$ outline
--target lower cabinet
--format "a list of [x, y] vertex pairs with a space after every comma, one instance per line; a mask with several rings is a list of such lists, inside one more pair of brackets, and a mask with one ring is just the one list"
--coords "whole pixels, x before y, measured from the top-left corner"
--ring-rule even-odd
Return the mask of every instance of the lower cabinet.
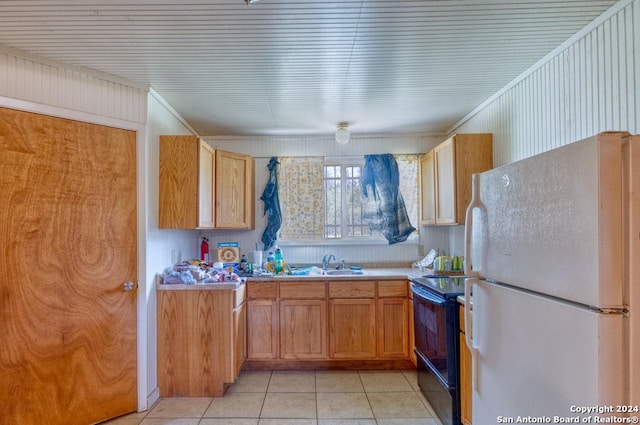
[[278, 316], [277, 301], [274, 299], [251, 299], [247, 301], [248, 312], [247, 317], [247, 359], [274, 359], [278, 358]]
[[378, 300], [378, 306], [377, 319], [378, 317], [377, 335], [378, 357], [383, 358], [405, 358], [409, 357], [409, 310], [410, 312], [409, 300], [404, 298], [383, 298]]
[[376, 342], [375, 299], [330, 299], [330, 358], [349, 359], [371, 359], [376, 357]]
[[471, 353], [466, 343], [464, 313], [463, 305], [460, 309], [460, 331], [459, 335], [460, 355], [460, 388], [461, 410], [461, 421], [463, 425], [472, 425], [472, 364]]
[[404, 280], [369, 281], [365, 280], [295, 281], [289, 279], [269, 282], [247, 282], [247, 360], [410, 360], [411, 352], [410, 304], [408, 282]]
[[235, 381], [245, 357], [244, 347], [245, 335], [245, 311], [244, 286], [234, 289], [180, 289], [158, 290], [158, 384], [161, 397], [175, 397], [222, 396], [227, 386]]
[[285, 359], [323, 359], [327, 357], [326, 327], [326, 316], [327, 308], [325, 300], [304, 300], [289, 299], [280, 301], [280, 358]]

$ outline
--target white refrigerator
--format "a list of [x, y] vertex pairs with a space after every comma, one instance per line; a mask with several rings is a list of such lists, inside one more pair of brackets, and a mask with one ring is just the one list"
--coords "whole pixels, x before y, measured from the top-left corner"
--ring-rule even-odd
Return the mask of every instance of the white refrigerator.
[[593, 423], [621, 418], [632, 423], [640, 416], [640, 212], [640, 136], [608, 132], [473, 176], [473, 192], [465, 227], [466, 274], [474, 277], [467, 280], [465, 291], [468, 301], [465, 308], [467, 342], [472, 354], [472, 413], [474, 425], [501, 423]]

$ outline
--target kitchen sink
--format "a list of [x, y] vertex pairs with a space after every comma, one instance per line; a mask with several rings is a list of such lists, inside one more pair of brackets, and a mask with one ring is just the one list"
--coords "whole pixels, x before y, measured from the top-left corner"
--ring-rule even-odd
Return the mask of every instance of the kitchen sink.
[[359, 270], [347, 270], [341, 269], [343, 270], [328, 270], [326, 271], [326, 275], [331, 276], [342, 276], [359, 275], [363, 275], [364, 273], [363, 271]]

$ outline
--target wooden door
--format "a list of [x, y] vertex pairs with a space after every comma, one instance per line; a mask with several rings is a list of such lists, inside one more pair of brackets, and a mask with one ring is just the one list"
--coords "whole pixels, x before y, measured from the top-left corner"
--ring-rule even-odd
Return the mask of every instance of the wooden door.
[[2, 423], [23, 424], [85, 424], [97, 422], [137, 410], [136, 285], [127, 293], [122, 286], [128, 281], [137, 282], [136, 136], [133, 132], [35, 114], [0, 108], [0, 334], [2, 338], [0, 349], [0, 415]]

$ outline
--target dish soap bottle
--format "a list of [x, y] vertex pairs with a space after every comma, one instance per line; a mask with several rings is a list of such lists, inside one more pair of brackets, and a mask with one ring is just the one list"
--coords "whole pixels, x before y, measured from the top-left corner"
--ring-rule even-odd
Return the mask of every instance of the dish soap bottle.
[[274, 261], [275, 259], [275, 264], [274, 271], [275, 269], [275, 274], [282, 274], [284, 269], [283, 264], [283, 260], [282, 253], [280, 249], [281, 248], [276, 248], [275, 252]]
[[248, 261], [245, 254], [242, 254], [242, 256], [240, 262], [239, 268], [241, 272], [247, 272], [248, 266]]

